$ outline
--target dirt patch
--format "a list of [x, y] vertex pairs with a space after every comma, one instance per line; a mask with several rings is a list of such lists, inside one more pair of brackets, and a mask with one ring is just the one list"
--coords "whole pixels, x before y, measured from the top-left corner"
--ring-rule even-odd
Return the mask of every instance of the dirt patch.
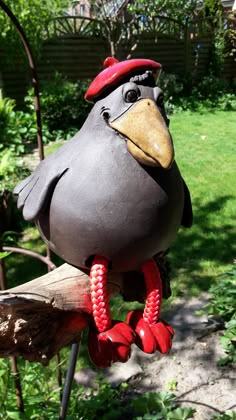
[[[186, 407], [190, 406], [196, 410], [194, 420], [207, 420], [227, 410], [236, 410], [236, 376], [234, 366], [217, 367], [217, 362], [224, 354], [219, 341], [222, 325], [221, 321], [216, 319], [209, 321], [206, 315], [197, 316], [196, 311], [202, 308], [207, 303], [208, 295], [203, 293], [199, 298], [176, 299], [167, 313], [162, 316], [176, 330], [172, 348], [168, 355], [164, 356], [158, 353], [151, 355], [147, 355], [142, 352], [134, 344], [131, 358], [126, 364], [116, 363], [110, 368], [103, 371], [104, 376], [114, 387], [123, 382], [129, 382], [128, 394], [131, 398], [135, 394], [140, 393], [165, 391], [174, 393], [179, 404]], [[96, 387], [95, 377], [96, 373], [90, 369], [83, 369], [75, 374], [75, 378], [78, 383], [87, 387]]]
[[168, 356], [162, 356], [158, 354], [151, 356], [147, 356], [135, 349], [132, 359], [141, 366], [143, 372], [134, 379], [131, 380], [132, 387], [137, 391], [143, 393], [153, 391], [159, 391], [164, 390], [173, 392], [177, 397], [177, 401], [183, 406], [190, 406], [197, 411], [193, 419], [200, 420], [210, 419], [214, 415], [221, 413], [227, 410], [232, 410], [236, 409], [236, 376], [234, 368], [229, 366], [221, 367], [217, 367], [217, 360], [224, 355], [219, 342], [219, 337], [222, 332], [219, 329], [221, 326], [219, 321], [209, 322], [206, 316], [198, 316], [194, 313], [207, 303], [207, 295], [202, 295], [200, 298], [182, 299], [175, 301], [166, 317], [165, 317], [175, 329], [175, 336], [172, 348]]

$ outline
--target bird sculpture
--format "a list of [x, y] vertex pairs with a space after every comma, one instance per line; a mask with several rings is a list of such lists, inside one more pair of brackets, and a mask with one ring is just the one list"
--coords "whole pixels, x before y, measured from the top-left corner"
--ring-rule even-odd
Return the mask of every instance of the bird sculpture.
[[[125, 362], [130, 357], [131, 345], [135, 342], [144, 352], [152, 353], [158, 350], [163, 353], [168, 352], [172, 345], [173, 330], [166, 322], [160, 319], [162, 288], [160, 273], [153, 257], [166, 251], [174, 240], [180, 225], [190, 227], [192, 223], [192, 212], [190, 194], [174, 159], [174, 150], [172, 138], [168, 128], [169, 121], [166, 115], [162, 90], [155, 84], [161, 70], [161, 65], [153, 60], [143, 59], [132, 59], [119, 62], [114, 58], [108, 57], [103, 64], [105, 68], [92, 82], [84, 98], [95, 104], [79, 132], [56, 152], [41, 162], [33, 173], [16, 187], [14, 192], [18, 197], [18, 208], [23, 209], [23, 215], [26, 220], [35, 222], [43, 238], [52, 250], [70, 264], [83, 270], [90, 269], [90, 287], [93, 321], [91, 325], [88, 338], [90, 357], [97, 366], [106, 367], [117, 361]], [[147, 296], [144, 310], [137, 310], [129, 312], [126, 322], [111, 320], [106, 287], [107, 270], [124, 273], [141, 270], [145, 279]]]

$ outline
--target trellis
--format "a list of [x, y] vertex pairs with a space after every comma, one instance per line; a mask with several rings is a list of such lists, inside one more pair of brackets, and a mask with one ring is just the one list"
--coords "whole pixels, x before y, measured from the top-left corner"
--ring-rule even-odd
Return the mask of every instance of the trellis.
[[65, 16], [61, 17], [58, 17], [51, 20], [48, 27], [48, 34], [52, 35], [56, 37], [68, 34], [73, 34], [85, 36], [105, 36], [104, 26], [103, 22], [97, 19], [80, 17], [81, 16]]

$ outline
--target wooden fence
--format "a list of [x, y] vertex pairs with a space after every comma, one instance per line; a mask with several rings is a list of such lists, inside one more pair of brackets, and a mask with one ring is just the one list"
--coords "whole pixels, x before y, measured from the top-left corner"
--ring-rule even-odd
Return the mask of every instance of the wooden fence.
[[[102, 68], [103, 59], [109, 55], [109, 46], [106, 41], [100, 38], [82, 37], [75, 34], [68, 34], [45, 42], [40, 60], [38, 64], [39, 76], [40, 80], [47, 80], [52, 78], [56, 71], [66, 76], [68, 80], [75, 81], [83, 79], [93, 79]], [[140, 39], [136, 48], [132, 53], [133, 58], [137, 57], [153, 59], [161, 63], [165, 72], [183, 75], [189, 74], [198, 79], [202, 77], [207, 71], [211, 47], [211, 38], [189, 39], [187, 43], [182, 39], [177, 39], [173, 37], [163, 36], [154, 36], [147, 34]], [[18, 63], [15, 68], [8, 71], [0, 63], [0, 68], [2, 75], [4, 95], [15, 98], [20, 105], [30, 83], [29, 74]], [[224, 77], [231, 79], [235, 77], [236, 71], [236, 63], [230, 58], [225, 59], [225, 68]]]

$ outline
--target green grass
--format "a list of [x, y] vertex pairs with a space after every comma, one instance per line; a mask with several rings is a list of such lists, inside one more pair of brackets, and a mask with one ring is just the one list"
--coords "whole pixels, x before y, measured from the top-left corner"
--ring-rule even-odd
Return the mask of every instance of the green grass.
[[175, 242], [171, 249], [172, 277], [175, 293], [197, 293], [202, 290], [207, 290], [216, 277], [232, 267], [233, 260], [235, 256], [235, 244], [236, 224], [235, 213], [236, 197], [235, 193], [236, 153], [235, 140], [236, 120], [234, 112], [216, 112], [194, 113], [183, 112], [172, 117], [170, 128], [174, 141], [177, 161], [183, 176], [191, 192], [194, 216], [194, 223], [191, 229], [181, 229]]

